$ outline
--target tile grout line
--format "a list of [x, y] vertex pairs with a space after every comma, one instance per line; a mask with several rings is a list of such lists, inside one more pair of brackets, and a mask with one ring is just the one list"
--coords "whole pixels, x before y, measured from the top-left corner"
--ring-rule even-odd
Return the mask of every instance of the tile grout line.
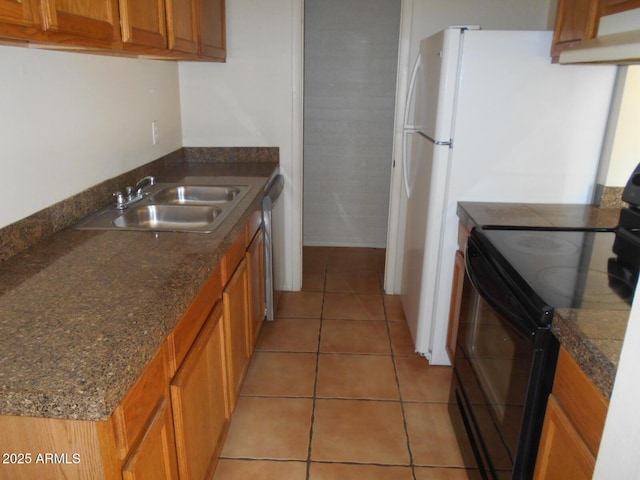
[[312, 401], [312, 408], [311, 423], [309, 433], [309, 443], [306, 462], [306, 472], [305, 479], [310, 480], [311, 454], [316, 411], [317, 401], [318, 371], [319, 373], [320, 342], [321, 342], [323, 324], [322, 319], [323, 319], [327, 277], [328, 269], [328, 259], [325, 260], [324, 273], [324, 281], [322, 293], [322, 304], [320, 312], [320, 318], [317, 343], [316, 346], [316, 360], [314, 384]]
[[383, 290], [382, 295], [383, 308], [385, 316], [387, 331], [395, 377], [399, 401], [402, 414], [403, 424], [408, 452], [409, 454], [410, 465], [413, 480], [417, 480], [415, 470], [414, 458], [411, 446], [403, 399], [398, 374], [398, 368], [396, 362], [396, 355], [391, 336], [391, 331], [387, 311], [386, 304], [384, 301], [384, 292]]

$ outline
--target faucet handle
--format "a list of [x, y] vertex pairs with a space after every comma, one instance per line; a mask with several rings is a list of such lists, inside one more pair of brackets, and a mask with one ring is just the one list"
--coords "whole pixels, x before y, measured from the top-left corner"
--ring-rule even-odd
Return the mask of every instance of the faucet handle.
[[115, 198], [115, 206], [117, 209], [121, 209], [121, 210], [126, 208], [126, 202], [124, 194], [119, 191], [112, 194]]

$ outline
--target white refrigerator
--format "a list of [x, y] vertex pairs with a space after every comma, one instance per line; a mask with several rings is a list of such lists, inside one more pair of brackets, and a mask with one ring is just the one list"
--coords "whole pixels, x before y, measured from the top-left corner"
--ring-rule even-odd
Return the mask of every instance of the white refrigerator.
[[457, 201], [536, 203], [590, 203], [592, 196], [617, 67], [607, 66], [562, 66], [550, 63], [549, 55], [552, 31], [484, 31], [476, 27], [452, 27], [422, 40], [409, 91], [403, 131], [403, 200], [406, 204], [401, 299], [417, 352], [426, 356], [432, 365], [451, 364], [445, 349], [458, 229]]

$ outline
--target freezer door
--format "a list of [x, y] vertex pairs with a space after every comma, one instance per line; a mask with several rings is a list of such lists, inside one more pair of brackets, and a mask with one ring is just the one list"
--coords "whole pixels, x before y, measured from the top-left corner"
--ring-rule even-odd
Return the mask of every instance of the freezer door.
[[401, 300], [417, 352], [429, 356], [431, 340], [432, 311], [437, 282], [438, 259], [439, 255], [442, 212], [445, 203], [449, 150], [447, 146], [435, 145], [420, 134], [408, 134], [408, 154], [412, 159], [412, 169], [408, 174], [412, 193], [410, 197], [406, 198], [407, 210], [404, 251], [404, 262]]
[[420, 46], [420, 65], [416, 73], [415, 98], [415, 103], [413, 107], [413, 127], [422, 132], [436, 143], [449, 143], [452, 137], [452, 124], [453, 120], [458, 68], [462, 38], [462, 31], [458, 29], [448, 29], [422, 40]]
[[465, 36], [456, 107], [452, 198], [465, 201], [536, 203], [589, 203], [592, 195], [617, 67], [607, 65], [564, 66], [548, 62], [552, 31], [467, 31]]

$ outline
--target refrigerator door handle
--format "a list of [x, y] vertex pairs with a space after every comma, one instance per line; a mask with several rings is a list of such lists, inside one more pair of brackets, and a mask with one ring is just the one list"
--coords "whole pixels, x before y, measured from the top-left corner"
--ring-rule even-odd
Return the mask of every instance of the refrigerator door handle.
[[439, 141], [432, 138], [420, 130], [416, 130], [406, 129], [403, 134], [403, 145], [402, 162], [404, 186], [407, 198], [411, 198], [412, 189], [412, 185], [409, 184], [409, 173], [408, 171], [412, 163], [408, 154], [408, 142], [407, 140], [409, 135], [415, 134], [419, 135], [431, 143], [436, 146], [445, 146], [452, 148], [453, 144], [453, 140], [443, 141]]
[[433, 144], [437, 146], [447, 146], [452, 147], [453, 143], [452, 140], [440, 141], [432, 138], [423, 132], [421, 131], [416, 131], [416, 133], [417, 133], [429, 141]]
[[411, 198], [411, 188], [408, 181], [408, 174], [407, 170], [409, 165], [408, 158], [407, 143], [408, 145], [407, 139], [408, 135], [416, 133], [416, 130], [405, 130], [403, 134], [403, 145], [402, 162], [403, 176], [405, 191], [407, 198]]
[[415, 63], [413, 67], [406, 99], [405, 101], [404, 128], [410, 130], [415, 129], [415, 125], [408, 123], [414, 93], [417, 74], [421, 64], [421, 53], [418, 53]]
[[411, 198], [411, 188], [408, 181], [407, 171], [409, 164], [407, 146], [407, 135], [415, 133], [417, 131], [414, 124], [409, 125], [408, 122], [412, 104], [417, 76], [421, 63], [421, 53], [419, 52], [413, 67], [410, 79], [409, 86], [405, 102], [405, 108], [403, 126], [402, 162], [404, 187], [407, 198]]

